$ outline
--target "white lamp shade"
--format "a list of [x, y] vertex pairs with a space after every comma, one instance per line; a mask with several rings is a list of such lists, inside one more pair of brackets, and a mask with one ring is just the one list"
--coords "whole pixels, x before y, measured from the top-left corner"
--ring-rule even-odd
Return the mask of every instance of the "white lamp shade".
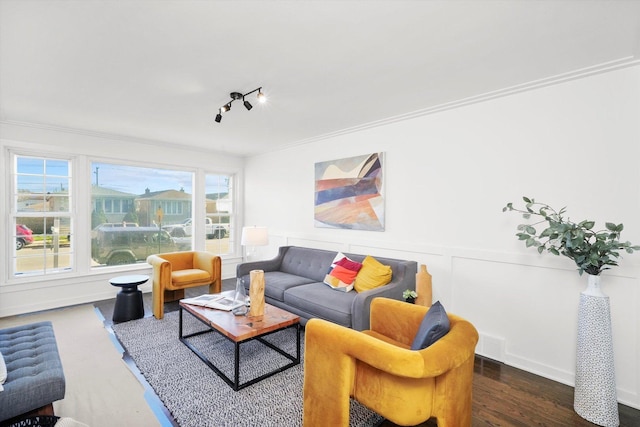
[[268, 244], [268, 232], [266, 227], [253, 226], [249, 227], [243, 227], [242, 232], [241, 241], [241, 245], [246, 246], [263, 246]]

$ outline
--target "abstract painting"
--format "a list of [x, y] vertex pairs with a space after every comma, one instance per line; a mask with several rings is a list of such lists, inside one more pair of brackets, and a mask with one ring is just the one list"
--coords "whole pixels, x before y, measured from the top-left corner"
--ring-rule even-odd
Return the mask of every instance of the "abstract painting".
[[315, 165], [315, 226], [320, 227], [376, 231], [384, 231], [383, 162], [383, 152], [317, 163]]

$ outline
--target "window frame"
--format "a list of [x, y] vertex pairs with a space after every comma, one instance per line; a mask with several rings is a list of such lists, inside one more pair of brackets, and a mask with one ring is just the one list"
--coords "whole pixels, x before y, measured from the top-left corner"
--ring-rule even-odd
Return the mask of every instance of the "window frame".
[[[74, 275], [78, 273], [78, 262], [76, 254], [74, 237], [77, 221], [76, 200], [76, 182], [77, 178], [75, 157], [62, 154], [35, 152], [30, 150], [8, 149], [7, 154], [8, 167], [5, 176], [8, 181], [8, 193], [6, 222], [7, 228], [7, 236], [11, 236], [7, 241], [7, 249], [6, 260], [7, 264], [6, 277], [7, 283], [26, 280], [30, 281], [49, 280], [53, 277], [58, 277], [66, 275]], [[69, 266], [60, 268], [43, 266], [41, 270], [30, 270], [22, 273], [17, 271], [17, 261], [21, 258], [15, 247], [15, 239], [16, 235], [15, 228], [19, 218], [42, 218], [47, 224], [49, 217], [53, 220], [63, 218], [68, 219], [69, 223], [68, 233], [71, 238], [69, 244]], [[62, 161], [67, 162], [67, 199], [68, 209], [61, 210], [20, 211], [17, 203], [20, 190], [18, 178], [24, 174], [17, 172], [18, 158], [25, 158], [40, 159], [46, 161]], [[45, 261], [51, 258], [57, 259], [58, 253], [50, 253], [45, 245], [42, 256]], [[41, 236], [46, 239], [49, 235], [55, 240], [55, 234], [45, 228], [43, 233], [35, 236]], [[45, 183], [47, 176], [63, 177], [61, 175], [47, 174], [45, 169], [42, 176]]]
[[[194, 207], [199, 200], [204, 207], [206, 187], [204, 180], [205, 175], [215, 175], [226, 176], [233, 180], [235, 190], [231, 202], [233, 207], [230, 215], [230, 230], [237, 230], [237, 224], [241, 219], [242, 206], [238, 204], [243, 177], [242, 167], [226, 168], [220, 165], [210, 168], [205, 165], [188, 166], [181, 163], [171, 164], [153, 160], [143, 162], [97, 154], [73, 153], [68, 150], [51, 150], [31, 144], [24, 146], [12, 144], [3, 144], [3, 155], [6, 168], [0, 181], [7, 190], [5, 194], [5, 230], [8, 235], [15, 235], [15, 231], [10, 230], [17, 212], [12, 201], [15, 186], [14, 175], [15, 170], [13, 159], [19, 156], [68, 161], [71, 173], [69, 197], [72, 201], [69, 216], [74, 225], [73, 250], [71, 265], [72, 269], [46, 274], [33, 274], [13, 275], [14, 267], [10, 266], [14, 261], [15, 242], [11, 239], [6, 240], [3, 255], [6, 266], [2, 287], [19, 286], [15, 290], [30, 286], [40, 287], [59, 286], [61, 279], [66, 283], [85, 283], [87, 277], [96, 277], [145, 270], [150, 267], [143, 263], [107, 267], [98, 269], [92, 267], [91, 246], [91, 185], [93, 178], [92, 163], [110, 163], [122, 165], [183, 171], [193, 173], [194, 178], [191, 216], [195, 224], [205, 217], [205, 208], [201, 214]], [[242, 257], [239, 244], [239, 236], [231, 233], [228, 252], [220, 254], [221, 258], [234, 262]], [[194, 235], [192, 246], [193, 250], [206, 250], [204, 232], [202, 236]]]

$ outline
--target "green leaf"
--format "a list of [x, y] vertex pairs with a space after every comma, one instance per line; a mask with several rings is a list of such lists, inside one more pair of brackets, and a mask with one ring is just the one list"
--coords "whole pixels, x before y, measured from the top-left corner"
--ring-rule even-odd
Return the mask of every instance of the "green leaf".
[[539, 237], [541, 238], [548, 237], [552, 236], [554, 233], [553, 229], [549, 227], [550, 228], [547, 228], [541, 232]]
[[[633, 245], [629, 242], [620, 242], [620, 235], [623, 229], [623, 224], [605, 222], [606, 230], [594, 231], [596, 225], [595, 221], [585, 220], [576, 223], [565, 217], [566, 207], [557, 211], [548, 205], [537, 202], [532, 198], [524, 196], [525, 207], [521, 209], [514, 206], [509, 202], [502, 211], [514, 210], [522, 214], [523, 219], [530, 220], [536, 215], [538, 221], [531, 223], [518, 225], [516, 235], [519, 240], [525, 242], [526, 247], [536, 247], [539, 254], [546, 251], [556, 255], [564, 255], [575, 262], [580, 273], [586, 272], [590, 274], [598, 275], [609, 266], [617, 265], [616, 261], [620, 256], [619, 252], [623, 250], [627, 253], [632, 253], [640, 250], [640, 245]], [[538, 234], [537, 229], [537, 224], [543, 224], [542, 232]]]
[[593, 228], [595, 226], [595, 222], [593, 221], [582, 221], [579, 225], [589, 230]]

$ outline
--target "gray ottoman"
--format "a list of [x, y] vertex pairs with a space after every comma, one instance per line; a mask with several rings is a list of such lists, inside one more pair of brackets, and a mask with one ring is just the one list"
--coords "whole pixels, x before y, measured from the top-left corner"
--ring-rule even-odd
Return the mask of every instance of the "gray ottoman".
[[5, 391], [0, 392], [0, 422], [19, 416], [44, 407], [51, 406], [51, 415], [53, 415], [53, 409], [51, 404], [55, 401], [63, 399], [65, 395], [65, 379], [51, 322], [46, 321], [8, 328], [0, 330], [0, 352], [4, 359], [7, 370], [7, 379], [3, 386]]

